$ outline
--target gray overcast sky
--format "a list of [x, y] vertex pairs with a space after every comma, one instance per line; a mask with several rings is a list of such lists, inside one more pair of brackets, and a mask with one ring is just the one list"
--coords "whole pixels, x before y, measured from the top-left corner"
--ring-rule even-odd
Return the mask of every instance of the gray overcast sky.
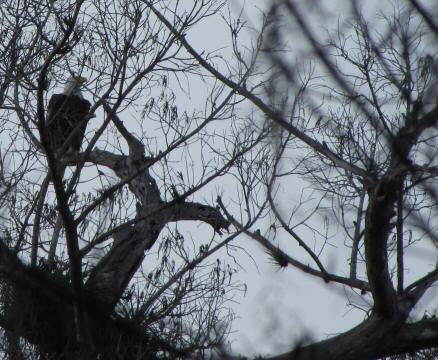
[[[238, 259], [243, 268], [237, 276], [242, 281], [247, 284], [247, 295], [240, 294], [235, 298], [240, 302], [234, 305], [238, 318], [232, 328], [237, 331], [231, 335], [234, 350], [248, 355], [262, 353], [279, 353], [290, 349], [294, 341], [298, 342], [308, 336], [314, 339], [319, 339], [348, 329], [363, 319], [365, 313], [347, 305], [361, 300], [351, 292], [338, 285], [326, 284], [321, 280], [310, 277], [291, 267], [281, 270], [274, 266], [264, 250], [253, 240], [241, 235], [235, 243], [245, 249], [255, 260], [241, 252]], [[205, 19], [188, 37], [198, 52], [216, 50], [225, 57], [229, 54], [229, 34], [226, 30], [223, 21], [218, 17]], [[308, 8], [308, 15], [314, 25], [314, 29], [321, 38], [326, 34], [325, 29], [333, 30], [337, 27], [339, 17], [346, 18], [349, 14], [347, 5], [350, 1], [326, 1], [307, 1], [318, 6], [317, 11]], [[242, 40], [244, 45], [249, 45], [256, 35], [260, 22], [260, 11], [266, 8], [270, 2], [253, 0], [239, 1], [229, 0], [231, 13], [237, 14], [244, 5], [243, 17], [255, 31], [248, 31]], [[336, 230], [331, 234], [335, 240], [326, 248], [323, 256], [329, 270], [342, 275], [348, 270], [348, 249], [341, 243], [336, 243]], [[297, 179], [292, 182], [283, 184], [280, 195], [284, 202], [281, 206], [287, 216], [303, 195], [311, 199], [312, 195], [307, 189], [303, 194], [304, 183]], [[431, 246], [426, 245], [413, 254], [413, 258], [421, 259], [415, 269], [407, 274], [408, 279], [414, 279], [417, 273], [425, 273], [435, 265], [436, 250]], [[183, 90], [190, 90], [189, 102], [182, 107], [189, 112], [192, 108], [203, 109], [205, 102], [205, 87], [201, 80], [197, 81], [182, 83]], [[300, 58], [304, 64], [313, 57], [297, 32], [292, 32], [288, 44], [292, 51], [287, 55], [294, 59]], [[294, 244], [287, 244], [281, 234], [274, 240], [280, 242], [294, 257], [307, 261], [300, 248]], [[196, 227], [191, 223], [180, 226], [190, 230], [195, 239], [211, 236], [212, 230], [204, 231], [208, 226]], [[367, 1], [366, 14], [375, 15], [381, 5], [388, 6], [389, 2]], [[296, 223], [306, 216], [306, 212], [302, 210], [294, 214]], [[229, 184], [221, 183], [224, 190], [234, 193], [234, 182]], [[269, 228], [269, 218], [257, 224], [263, 229]], [[320, 223], [313, 219], [313, 225], [323, 227], [331, 222], [325, 223], [320, 219]], [[312, 234], [300, 229], [303, 235], [312, 239]], [[207, 191], [203, 190], [209, 197], [211, 188], [207, 187]], [[424, 305], [429, 302], [431, 297], [424, 299]], [[307, 207], [311, 209], [314, 203], [309, 202]], [[264, 121], [261, 116], [254, 121]], [[213, 203], [215, 199], [208, 198], [207, 201]], [[176, 168], [185, 164], [174, 164]], [[169, 86], [176, 87], [176, 81]], [[322, 73], [322, 69], [316, 68]]]
[[[326, 284], [299, 271], [290, 267], [279, 271], [272, 263], [261, 247], [248, 237], [242, 235], [237, 243], [244, 248], [255, 258], [257, 265], [243, 255], [242, 262], [244, 269], [238, 276], [249, 286], [247, 294], [235, 308], [239, 317], [234, 324], [234, 329], [239, 332], [232, 334], [234, 350], [247, 354], [273, 354], [290, 350], [292, 338], [298, 343], [301, 339], [320, 339], [349, 329], [361, 321], [367, 315], [362, 311], [349, 305], [349, 302], [361, 304], [362, 300], [349, 290], [337, 285]], [[309, 5], [308, 17], [312, 19], [313, 29], [321, 39], [327, 35], [326, 30], [335, 31], [338, 24], [349, 17], [349, 1], [315, 1], [317, 11], [313, 11]], [[416, 270], [410, 269], [406, 276], [411, 281], [420, 275], [433, 269], [437, 253], [435, 246], [430, 243], [418, 248], [411, 256]], [[265, 9], [269, 1], [245, 1], [243, 17], [255, 28], [260, 24], [260, 9]], [[325, 256], [335, 273], [344, 270], [349, 254], [339, 252], [347, 250], [335, 245], [327, 251]], [[369, 17], [370, 21], [375, 20], [378, 14], [391, 9], [394, 5], [389, 2], [367, 1], [363, 9], [365, 16]], [[303, 59], [310, 60], [313, 55], [309, 53], [306, 45], [295, 32], [288, 43], [293, 50], [289, 56], [298, 57], [304, 54]], [[222, 40], [218, 32], [207, 32], [210, 36], [204, 40], [198, 31], [200, 44], [205, 41], [215, 48], [215, 42], [227, 44], [227, 39]], [[421, 316], [424, 307], [428, 305], [437, 294], [434, 290], [418, 306], [417, 314]], [[289, 191], [286, 195], [291, 203], [299, 201], [300, 191]], [[241, 1], [231, 1], [231, 8], [236, 14], [240, 9]], [[289, 187], [299, 188], [302, 184], [298, 181]], [[247, 32], [248, 41], [255, 33]], [[212, 34], [215, 41], [211, 41]]]
[[[298, 342], [305, 336], [319, 338], [348, 329], [363, 318], [363, 314], [358, 311], [351, 311], [346, 306], [346, 297], [342, 287], [329, 285], [305, 275], [290, 267], [284, 270], [278, 271], [260, 246], [246, 236], [241, 236], [236, 242], [248, 251], [255, 259], [256, 264], [244, 254], [239, 260], [244, 269], [237, 276], [248, 285], [247, 296], [237, 298], [241, 303], [234, 306], [238, 316], [232, 328], [237, 331], [231, 337], [233, 350], [247, 354], [278, 353], [290, 349], [292, 339]], [[229, 33], [221, 31], [212, 31], [212, 29], [223, 29], [223, 22], [216, 18], [217, 24], [208, 19], [189, 36], [199, 50], [212, 50], [229, 46]], [[250, 26], [257, 29], [260, 25], [261, 11], [267, 8], [268, 1], [245, 1], [243, 16]], [[243, 1], [231, 1], [230, 7], [234, 14], [240, 12]], [[249, 42], [255, 38], [256, 32], [247, 31], [244, 41]], [[344, 261], [333, 251], [331, 255], [334, 268], [337, 261]], [[295, 35], [292, 46], [305, 49], [305, 44], [298, 42]], [[196, 103], [196, 88], [192, 85], [191, 90], [192, 97]], [[331, 6], [332, 17], [339, 13]], [[300, 53], [296, 48], [292, 56], [296, 56]], [[340, 9], [345, 9], [341, 2], [337, 2]], [[333, 24], [333, 20], [328, 18], [328, 23]], [[321, 30], [325, 29], [321, 23]]]

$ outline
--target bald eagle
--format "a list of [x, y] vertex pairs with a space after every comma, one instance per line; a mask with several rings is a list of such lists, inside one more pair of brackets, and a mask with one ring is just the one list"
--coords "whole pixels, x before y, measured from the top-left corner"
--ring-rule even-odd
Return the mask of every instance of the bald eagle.
[[57, 152], [64, 144], [68, 139], [68, 145], [63, 149], [67, 152], [79, 152], [83, 140], [85, 135], [85, 131], [89, 117], [89, 111], [91, 106], [90, 102], [84, 99], [81, 92], [81, 87], [87, 80], [85, 77], [73, 76], [67, 80], [63, 94], [54, 94], [49, 101], [47, 110], [46, 131], [52, 151]]

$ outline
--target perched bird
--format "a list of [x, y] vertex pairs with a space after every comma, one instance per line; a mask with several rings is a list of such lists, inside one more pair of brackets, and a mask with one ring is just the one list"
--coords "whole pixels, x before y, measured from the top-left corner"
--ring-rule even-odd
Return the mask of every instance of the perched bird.
[[55, 152], [61, 149], [66, 141], [69, 141], [64, 150], [67, 152], [79, 152], [85, 133], [87, 123], [90, 118], [89, 111], [91, 106], [90, 102], [84, 99], [80, 89], [88, 79], [78, 76], [72, 76], [67, 80], [63, 94], [54, 94], [49, 101], [47, 111], [46, 128], [46, 132], [48, 136], [51, 150]]

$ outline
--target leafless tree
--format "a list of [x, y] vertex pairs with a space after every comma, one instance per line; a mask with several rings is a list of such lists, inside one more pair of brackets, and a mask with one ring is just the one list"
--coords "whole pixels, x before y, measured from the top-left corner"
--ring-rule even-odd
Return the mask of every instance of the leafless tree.
[[[416, 318], [413, 309], [438, 279], [435, 263], [408, 274], [417, 264], [409, 255], [423, 246], [436, 245], [436, 124], [438, 113], [436, 46], [438, 34], [434, 9], [413, 0], [396, 2], [376, 16], [353, 1], [343, 2], [344, 20], [326, 10], [323, 2], [276, 1], [263, 17], [252, 42], [243, 47], [241, 33], [249, 27], [244, 12], [233, 17], [225, 1], [34, 1], [6, 0], [1, 8], [0, 40], [1, 237], [0, 254], [2, 353], [9, 359], [134, 359], [231, 357], [224, 348], [233, 316], [228, 304], [240, 287], [232, 276], [240, 264], [232, 252], [239, 248], [235, 238], [244, 233], [260, 244], [280, 269], [290, 267], [344, 288], [355, 299], [351, 304], [364, 310], [364, 321], [352, 329], [323, 341], [304, 344], [271, 359], [371, 359], [389, 356], [432, 356], [438, 344], [438, 324], [432, 307]], [[46, 124], [48, 100], [72, 74], [89, 78], [83, 93], [92, 104], [84, 143], [80, 153], [53, 150]], [[231, 42], [223, 52], [198, 46], [196, 35], [222, 25]], [[340, 271], [330, 271], [326, 249], [333, 244], [338, 247]], [[301, 201], [292, 205], [285, 199], [299, 186]], [[319, 20], [332, 17], [338, 28], [322, 28]], [[197, 228], [186, 229], [185, 221], [197, 221]], [[291, 47], [300, 61], [291, 61]], [[285, 243], [290, 238], [296, 246]]]

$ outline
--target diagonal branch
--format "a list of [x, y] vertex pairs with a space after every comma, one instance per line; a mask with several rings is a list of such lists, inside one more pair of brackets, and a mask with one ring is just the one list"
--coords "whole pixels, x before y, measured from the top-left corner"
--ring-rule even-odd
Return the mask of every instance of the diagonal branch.
[[363, 292], [366, 292], [370, 290], [368, 283], [362, 280], [346, 278], [326, 272], [317, 270], [291, 257], [272, 243], [266, 238], [262, 236], [259, 230], [253, 231], [248, 230], [233, 217], [229, 213], [220, 199], [218, 201], [221, 208], [232, 225], [236, 227], [240, 231], [241, 231], [255, 240], [270, 252], [274, 256], [281, 258], [282, 260], [291, 265], [306, 273], [320, 278], [327, 282], [333, 281], [342, 284], [359, 289]]

